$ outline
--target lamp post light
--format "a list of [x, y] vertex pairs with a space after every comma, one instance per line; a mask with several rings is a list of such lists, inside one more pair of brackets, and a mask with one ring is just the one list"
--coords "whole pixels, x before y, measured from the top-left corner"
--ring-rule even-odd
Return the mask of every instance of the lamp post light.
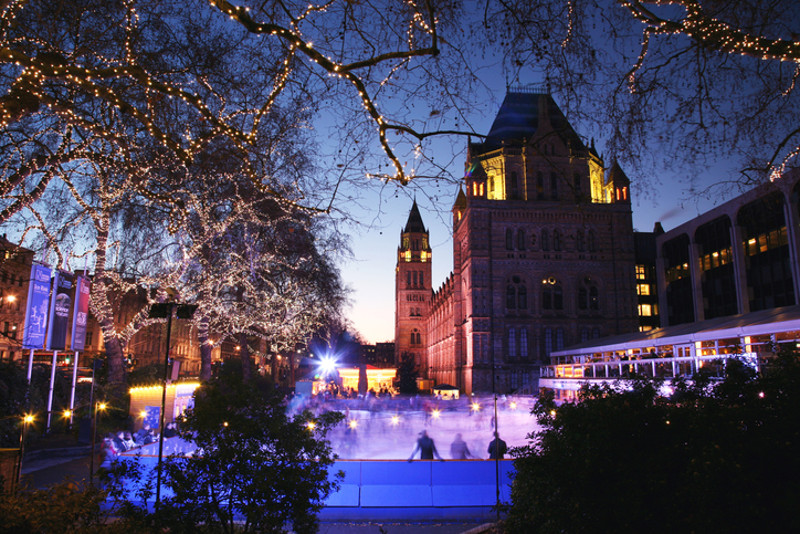
[[[166, 408], [167, 386], [169, 380], [171, 331], [172, 327], [173, 316], [179, 319], [191, 319], [198, 305], [182, 304], [174, 302], [166, 302], [152, 305], [149, 315], [150, 318], [166, 318], [166, 350], [164, 360], [164, 373], [162, 381], [162, 393], [159, 426], [159, 441], [157, 467], [156, 495], [155, 506], [157, 511], [159, 507], [161, 495], [162, 469], [164, 437], [164, 432], [166, 421]], [[241, 349], [237, 345], [237, 350]]]
[[33, 415], [27, 414], [22, 417], [22, 427], [20, 436], [19, 453], [19, 459], [17, 464], [16, 483], [18, 487], [21, 479], [22, 465], [24, 453], [24, 446], [27, 429], [28, 425], [34, 422], [35, 419]]
[[90, 485], [93, 485], [94, 466], [94, 462], [97, 428], [97, 417], [98, 411], [105, 411], [108, 406], [105, 402], [98, 402], [94, 404], [92, 426], [91, 431], [92, 437], [90, 453], [90, 478], [89, 476]]

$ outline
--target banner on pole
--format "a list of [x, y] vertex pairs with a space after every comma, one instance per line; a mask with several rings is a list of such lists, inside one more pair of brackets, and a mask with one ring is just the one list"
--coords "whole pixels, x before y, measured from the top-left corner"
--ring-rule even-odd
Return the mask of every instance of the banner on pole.
[[54, 279], [50, 310], [50, 317], [46, 348], [49, 350], [64, 350], [66, 345], [66, 337], [72, 300], [70, 294], [73, 286], [74, 276], [72, 273], [57, 270]]
[[48, 300], [50, 293], [51, 269], [42, 265], [34, 263], [32, 267], [26, 308], [23, 341], [23, 349], [44, 349], [48, 320]]
[[71, 336], [71, 348], [75, 351], [82, 351], [85, 347], [85, 341], [87, 329], [89, 303], [91, 288], [91, 282], [84, 276], [78, 276], [76, 284], [74, 313]]

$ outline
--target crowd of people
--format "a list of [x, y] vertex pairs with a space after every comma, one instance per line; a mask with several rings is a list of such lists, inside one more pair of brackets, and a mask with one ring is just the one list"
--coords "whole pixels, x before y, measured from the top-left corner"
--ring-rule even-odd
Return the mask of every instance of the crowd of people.
[[[118, 455], [123, 453], [158, 441], [160, 436], [158, 432], [145, 423], [137, 432], [124, 431], [110, 432], [103, 439], [100, 450], [100, 462], [99, 466], [102, 468], [109, 468]], [[174, 437], [178, 434], [176, 425], [173, 421], [165, 425], [164, 438]]]

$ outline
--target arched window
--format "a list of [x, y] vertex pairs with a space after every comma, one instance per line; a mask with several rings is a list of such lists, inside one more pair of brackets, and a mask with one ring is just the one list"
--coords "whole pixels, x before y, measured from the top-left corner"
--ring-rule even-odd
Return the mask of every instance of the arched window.
[[413, 329], [411, 333], [411, 344], [414, 345], [420, 345], [421, 343], [421, 336], [420, 332], [416, 329]]
[[515, 328], [511, 327], [508, 331], [508, 353], [511, 358], [516, 357], [516, 332]]
[[557, 327], [555, 334], [555, 350], [559, 350], [563, 349], [564, 345], [564, 329], [561, 327]]
[[553, 233], [553, 250], [556, 251], [561, 251], [561, 238], [559, 230], [555, 229]]
[[505, 234], [505, 244], [506, 250], [513, 250], [513, 230], [509, 228], [507, 228]]
[[506, 297], [506, 309], [514, 309], [516, 306], [516, 298], [514, 285], [510, 284], [507, 286]]
[[563, 310], [563, 292], [562, 287], [560, 283], [556, 283], [553, 287], [553, 309], [558, 310]]
[[507, 283], [506, 294], [506, 309], [511, 310], [518, 309], [521, 311], [527, 310], [527, 289], [524, 281], [520, 277], [515, 275], [510, 278]]
[[589, 229], [588, 234], [588, 250], [593, 253], [596, 249], [595, 248], [595, 236], [593, 231]]
[[525, 233], [523, 229], [518, 229], [517, 232], [517, 249], [520, 250], [525, 250]]
[[541, 231], [541, 242], [540, 247], [542, 251], [548, 251], [549, 249], [549, 234], [547, 229], [544, 227]]
[[520, 351], [519, 353], [520, 357], [525, 358], [529, 357], [528, 348], [528, 333], [527, 328], [522, 328], [520, 331], [520, 341], [519, 346]]
[[523, 310], [527, 309], [527, 290], [525, 285], [519, 285], [517, 292], [517, 305], [518, 309]]
[[544, 328], [542, 333], [543, 343], [542, 347], [543, 351], [542, 358], [543, 361], [547, 361], [553, 349], [553, 333], [551, 328], [547, 327]]
[[577, 302], [579, 310], [599, 310], [599, 291], [593, 280], [588, 276], [583, 279], [578, 289]]
[[423, 271], [419, 271], [418, 276], [419, 287], [424, 287], [424, 273]]
[[544, 279], [542, 285], [542, 309], [547, 310], [563, 310], [563, 292], [561, 284], [555, 278]]
[[407, 287], [411, 287], [412, 283], [411, 276], [411, 271], [407, 271]]
[[576, 236], [576, 247], [579, 252], [583, 252], [585, 249], [585, 242], [584, 233], [582, 230], [578, 230]]

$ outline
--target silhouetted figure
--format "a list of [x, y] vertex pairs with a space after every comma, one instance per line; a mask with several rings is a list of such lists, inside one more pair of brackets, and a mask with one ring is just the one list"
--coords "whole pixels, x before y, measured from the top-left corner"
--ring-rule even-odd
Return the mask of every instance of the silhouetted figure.
[[463, 441], [461, 433], [457, 433], [453, 442], [450, 447], [451, 457], [454, 459], [465, 459], [473, 457], [465, 441]]
[[497, 432], [494, 433], [495, 439], [490, 442], [488, 447], [489, 459], [503, 459], [507, 451], [507, 446], [505, 442], [499, 436]]
[[424, 430], [419, 433], [419, 437], [416, 443], [416, 447], [407, 461], [411, 462], [418, 449], [420, 452], [420, 459], [425, 460], [430, 460], [434, 459], [434, 456], [441, 461], [443, 461], [436, 448], [434, 441], [430, 438], [425, 430]]

